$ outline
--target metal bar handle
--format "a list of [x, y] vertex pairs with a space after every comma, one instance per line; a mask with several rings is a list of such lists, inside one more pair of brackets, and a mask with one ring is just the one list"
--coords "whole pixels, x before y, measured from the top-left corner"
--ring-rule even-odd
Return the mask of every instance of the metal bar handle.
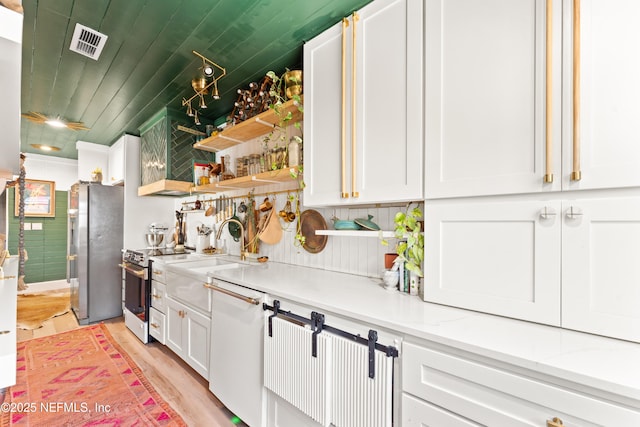
[[357, 13], [353, 13], [352, 46], [352, 77], [351, 81], [352, 87], [351, 96], [352, 100], [351, 111], [351, 159], [352, 163], [351, 168], [351, 195], [354, 199], [359, 197], [359, 193], [357, 190], [356, 148], [356, 97], [357, 87], [356, 83], [357, 79], [356, 73], [357, 69], [357, 54], [357, 46], [356, 39], [357, 33], [356, 28], [356, 24], [359, 19], [359, 15]]
[[342, 24], [342, 91], [341, 95], [342, 99], [342, 110], [341, 133], [341, 198], [348, 198], [349, 194], [346, 190], [346, 118], [346, 36], [346, 30], [349, 25], [349, 22], [347, 18], [343, 18]]
[[4, 277], [0, 277], [0, 281], [5, 280], [15, 279], [17, 277], [15, 276], [2, 276]]
[[137, 270], [133, 269], [126, 264], [118, 264], [119, 267], [123, 268], [126, 272], [130, 273], [139, 278], [144, 279], [145, 279], [145, 274], [144, 270]]
[[240, 294], [223, 288], [212, 284], [204, 283], [203, 286], [207, 288], [227, 295], [236, 298], [253, 305], [258, 305], [261, 303], [257, 299], [245, 296]]
[[553, 52], [552, 48], [553, 44], [553, 0], [547, 0], [546, 3], [546, 92], [545, 96], [546, 100], [545, 113], [545, 173], [543, 183], [553, 183], [553, 152], [552, 129], [552, 116], [553, 110], [552, 106], [553, 94], [553, 76], [552, 72], [553, 66], [552, 62], [553, 58]]
[[581, 180], [581, 166], [580, 127], [580, 62], [580, 32], [580, 0], [573, 0], [573, 91], [573, 160], [571, 178], [572, 182]]

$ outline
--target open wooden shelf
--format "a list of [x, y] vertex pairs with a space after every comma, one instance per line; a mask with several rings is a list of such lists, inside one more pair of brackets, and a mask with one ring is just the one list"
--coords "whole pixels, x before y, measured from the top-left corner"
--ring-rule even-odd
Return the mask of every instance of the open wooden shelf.
[[138, 187], [138, 196], [155, 195], [184, 196], [189, 194], [193, 183], [189, 182], [163, 179], [143, 186]]
[[394, 231], [389, 231], [379, 230], [375, 231], [369, 230], [337, 230], [330, 229], [326, 230], [315, 230], [316, 235], [338, 236], [347, 237], [363, 237], [386, 238], [391, 238], [395, 237]]
[[237, 189], [244, 189], [273, 184], [281, 183], [293, 180], [291, 176], [291, 172], [299, 173], [299, 167], [293, 167], [264, 172], [259, 174], [241, 177], [194, 187], [193, 193], [214, 193]]
[[[211, 151], [215, 152], [226, 149], [263, 135], [271, 131], [274, 127], [279, 125], [280, 117], [271, 109], [268, 110], [198, 142], [193, 145], [194, 148], [206, 151]], [[282, 108], [283, 114], [292, 113], [293, 117], [290, 123], [294, 123], [302, 118], [302, 112], [300, 112], [297, 105], [294, 105], [294, 100], [290, 100], [283, 104]]]

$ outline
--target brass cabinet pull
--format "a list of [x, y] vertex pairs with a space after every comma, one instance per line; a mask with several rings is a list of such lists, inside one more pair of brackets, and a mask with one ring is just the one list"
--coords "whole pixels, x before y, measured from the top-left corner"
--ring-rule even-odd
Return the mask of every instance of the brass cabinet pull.
[[159, 327], [159, 325], [155, 323], [150, 323], [150, 324], [153, 328], [158, 329]]
[[557, 417], [555, 417], [551, 420], [547, 420], [547, 427], [560, 427], [564, 426], [564, 425], [561, 419]]
[[178, 316], [182, 318], [184, 318], [186, 314], [186, 312], [182, 310], [179, 310], [178, 312]]
[[342, 100], [342, 113], [341, 136], [341, 198], [348, 198], [349, 196], [346, 190], [346, 36], [346, 30], [349, 25], [349, 22], [347, 18], [343, 18], [342, 33], [342, 94], [341, 92]]
[[357, 45], [356, 38], [357, 33], [356, 28], [356, 24], [359, 19], [359, 15], [357, 13], [353, 13], [352, 46], [352, 77], [351, 86], [352, 90], [351, 121], [351, 158], [352, 162], [351, 177], [351, 195], [354, 199], [359, 197], [359, 192], [357, 190], [356, 163], [356, 111], [357, 113], [356, 104], [356, 95], [357, 89], [356, 84], [357, 78], [356, 74], [357, 68], [357, 54], [356, 50]]
[[154, 269], [153, 274], [156, 275], [161, 275], [164, 273], [161, 271], [155, 271]]
[[67, 255], [66, 259], [68, 260], [66, 261], [73, 261], [77, 259], [77, 255]]
[[581, 180], [580, 149], [580, 59], [580, 0], [573, 0], [573, 90], [573, 160], [571, 178], [572, 182]]
[[5, 280], [15, 279], [17, 277], [15, 276], [2, 276], [4, 277], [0, 277], [0, 281]]
[[259, 305], [260, 301], [257, 299], [251, 298], [215, 285], [206, 283], [202, 285], [207, 288], [227, 295], [236, 298], [253, 305]]
[[543, 182], [548, 183], [553, 183], [553, 152], [552, 129], [552, 115], [553, 111], [552, 107], [553, 93], [552, 65], [553, 53], [552, 49], [553, 43], [553, 0], [547, 0], [546, 3], [546, 89], [545, 136], [545, 173]]
[[0, 330], [0, 335], [10, 334], [12, 332], [9, 330], [2, 330], [1, 332]]
[[162, 296], [154, 294], [150, 295], [153, 297], [151, 298], [160, 299], [162, 298]]

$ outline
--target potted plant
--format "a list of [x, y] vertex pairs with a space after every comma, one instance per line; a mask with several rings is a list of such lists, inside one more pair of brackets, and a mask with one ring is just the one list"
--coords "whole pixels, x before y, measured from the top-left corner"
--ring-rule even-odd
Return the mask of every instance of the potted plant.
[[[272, 170], [276, 170], [281, 169], [287, 166], [296, 166], [299, 168], [291, 170], [292, 178], [298, 178], [299, 172], [302, 172], [302, 165], [300, 161], [300, 155], [296, 156], [298, 160], [292, 163], [294, 153], [301, 153], [303, 140], [301, 133], [301, 120], [294, 120], [293, 112], [284, 110], [283, 106], [289, 98], [293, 100], [299, 112], [303, 113], [302, 96], [302, 75], [300, 71], [293, 71], [287, 70], [282, 76], [278, 76], [272, 71], [267, 72], [267, 76], [271, 78], [273, 82], [269, 92], [272, 102], [269, 108], [272, 109], [279, 119], [278, 127], [276, 128], [264, 138], [265, 148], [269, 142], [275, 140], [275, 149], [279, 148], [280, 146], [284, 148], [285, 154], [279, 162], [274, 161], [268, 166]], [[289, 130], [291, 126], [300, 130], [300, 135], [290, 135]]]
[[[395, 237], [399, 240], [396, 249], [397, 257], [395, 263], [403, 263], [405, 269], [409, 271], [409, 290], [412, 295], [418, 295], [419, 281], [423, 274], [421, 266], [424, 258], [424, 236], [422, 232], [422, 224], [420, 220], [422, 217], [422, 211], [418, 206], [411, 209], [409, 205], [406, 212], [397, 212], [394, 218], [395, 230], [394, 228]], [[382, 244], [388, 244], [384, 239]]]

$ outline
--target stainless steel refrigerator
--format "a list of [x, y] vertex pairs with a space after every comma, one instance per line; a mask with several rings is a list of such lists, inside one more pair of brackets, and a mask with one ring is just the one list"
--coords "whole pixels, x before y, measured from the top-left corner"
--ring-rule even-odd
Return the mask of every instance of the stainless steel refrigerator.
[[122, 316], [122, 271], [119, 265], [122, 260], [123, 228], [123, 186], [109, 186], [81, 181], [72, 186], [68, 198], [67, 274], [67, 278], [71, 291], [71, 307], [80, 324], [84, 325], [115, 317]]

